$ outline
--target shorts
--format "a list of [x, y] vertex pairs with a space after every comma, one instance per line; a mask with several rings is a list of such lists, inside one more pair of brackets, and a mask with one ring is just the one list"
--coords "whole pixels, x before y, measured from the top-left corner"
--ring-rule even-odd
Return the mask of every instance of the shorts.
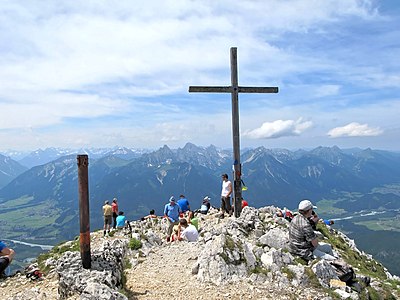
[[112, 223], [112, 217], [111, 215], [107, 215], [105, 216], [104, 217], [104, 225], [111, 225]]
[[8, 257], [0, 257], [0, 274], [4, 272], [7, 267], [8, 267], [9, 263], [10, 262]]

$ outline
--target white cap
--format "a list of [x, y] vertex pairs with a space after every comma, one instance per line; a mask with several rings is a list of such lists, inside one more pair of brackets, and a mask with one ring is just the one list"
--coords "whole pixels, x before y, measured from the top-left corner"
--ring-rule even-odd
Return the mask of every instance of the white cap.
[[305, 211], [307, 211], [311, 209], [316, 209], [317, 207], [313, 205], [311, 201], [309, 200], [303, 200], [299, 203], [298, 210]]

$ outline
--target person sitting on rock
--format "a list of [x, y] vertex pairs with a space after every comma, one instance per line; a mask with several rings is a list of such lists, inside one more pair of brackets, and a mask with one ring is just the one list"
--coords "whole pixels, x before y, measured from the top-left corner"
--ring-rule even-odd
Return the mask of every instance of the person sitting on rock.
[[9, 266], [13, 259], [15, 255], [15, 251], [12, 249], [7, 247], [5, 243], [2, 241], [0, 241], [0, 278], [4, 278], [7, 277], [5, 273], [6, 268]]
[[181, 219], [179, 222], [177, 236], [176, 235], [176, 240], [186, 240], [190, 242], [196, 242], [198, 238], [198, 232], [195, 226], [191, 224], [188, 223], [186, 219]]
[[190, 211], [189, 211], [187, 220], [189, 224], [193, 224], [191, 225], [195, 226], [196, 230], [198, 230], [199, 223], [199, 219], [195, 216], [194, 212]]
[[177, 202], [177, 203], [181, 209], [182, 213], [187, 213], [185, 212], [190, 211], [190, 206], [189, 202], [184, 195], [180, 195], [180, 199]]
[[299, 214], [296, 215], [290, 223], [289, 230], [289, 249], [292, 254], [299, 256], [308, 261], [317, 258], [322, 258], [328, 260], [335, 260], [332, 250], [331, 245], [318, 242], [317, 237], [308, 219], [312, 216], [312, 212], [314, 207], [310, 200], [302, 200], [299, 204], [298, 208]]
[[175, 198], [172, 195], [169, 200], [169, 203], [166, 204], [164, 208], [164, 216], [168, 221], [169, 223], [167, 233], [167, 242], [169, 242], [173, 229], [174, 225], [178, 225], [179, 223], [179, 216], [181, 212], [182, 212], [180, 207], [176, 202]]
[[157, 214], [156, 216], [155, 211], [153, 208], [151, 211], [150, 209], [149, 215], [146, 216], [141, 218], [142, 222], [143, 221], [147, 219], [150, 219], [157, 218]]
[[211, 207], [211, 206], [210, 202], [211, 198], [207, 196], [206, 195], [203, 199], [202, 204], [199, 211], [202, 214], [207, 214], [209, 210]]
[[125, 216], [123, 211], [119, 211], [118, 215], [116, 219], [116, 228], [118, 229], [122, 229], [126, 227], [127, 220]]

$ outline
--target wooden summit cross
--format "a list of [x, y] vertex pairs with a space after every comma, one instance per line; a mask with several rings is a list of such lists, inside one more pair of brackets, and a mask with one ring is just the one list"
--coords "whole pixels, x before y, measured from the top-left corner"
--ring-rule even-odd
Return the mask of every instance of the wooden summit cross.
[[232, 131], [233, 135], [234, 175], [234, 185], [233, 189], [234, 193], [234, 205], [235, 217], [239, 217], [241, 212], [241, 198], [242, 188], [240, 154], [239, 122], [238, 93], [278, 93], [278, 87], [243, 87], [238, 85], [237, 56], [237, 48], [233, 46], [230, 50], [231, 76], [231, 86], [189, 86], [189, 92], [231, 93], [232, 105]]

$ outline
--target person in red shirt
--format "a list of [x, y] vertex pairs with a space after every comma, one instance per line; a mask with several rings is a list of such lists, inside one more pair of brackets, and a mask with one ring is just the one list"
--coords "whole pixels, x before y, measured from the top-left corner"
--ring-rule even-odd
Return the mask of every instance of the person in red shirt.
[[115, 230], [116, 226], [116, 219], [118, 215], [118, 207], [117, 198], [114, 198], [112, 202], [112, 206], [113, 220], [113, 227]]
[[242, 209], [247, 206], [248, 206], [248, 202], [242, 198]]

